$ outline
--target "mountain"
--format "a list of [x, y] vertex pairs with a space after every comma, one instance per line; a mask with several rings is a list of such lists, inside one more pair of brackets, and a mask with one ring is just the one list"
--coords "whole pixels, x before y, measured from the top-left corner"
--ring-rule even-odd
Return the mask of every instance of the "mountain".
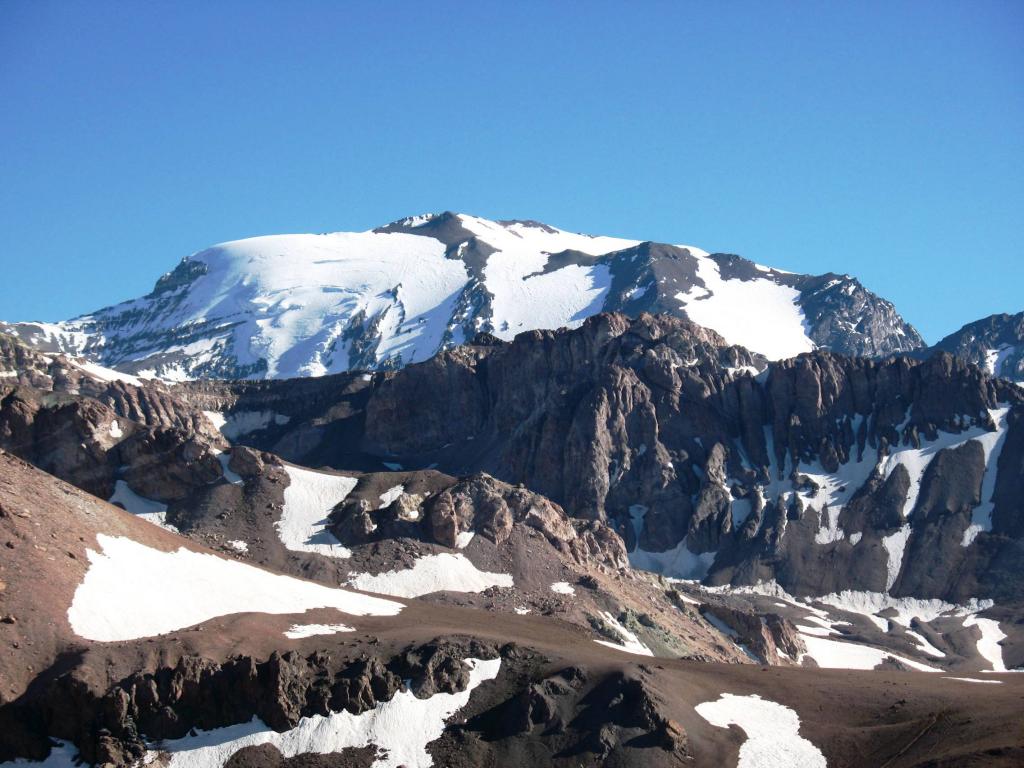
[[403, 367], [486, 332], [506, 341], [523, 331], [578, 326], [586, 318], [603, 311], [662, 313], [693, 320], [774, 361], [821, 347], [844, 354], [874, 357], [920, 349], [924, 342], [891, 306], [847, 274], [799, 275], [759, 265], [734, 255], [706, 253], [698, 248], [575, 234], [532, 221], [491, 221], [461, 214], [446, 213], [408, 218], [368, 232], [258, 237], [221, 244], [188, 257], [157, 281], [151, 294], [62, 323], [0, 323], [0, 328], [45, 352], [60, 352], [140, 377], [174, 381], [203, 378], [283, 378]]
[[[5, 350], [26, 363], [0, 386], [3, 440], [38, 459], [47, 455], [55, 472], [73, 468], [83, 480], [101, 481], [109, 467], [120, 509], [0, 449], [0, 718], [0, 760], [11, 766], [140, 765], [210, 768], [330, 766], [639, 766], [779, 764], [815, 768], [831, 765], [1018, 765], [1024, 756], [1018, 725], [1019, 675], [964, 676], [986, 659], [977, 655], [930, 659], [932, 672], [909, 671], [920, 656], [972, 647], [982, 619], [973, 614], [930, 621], [966, 625], [941, 637], [901, 611], [879, 648], [858, 638], [872, 620], [776, 593], [762, 615], [746, 610], [748, 596], [673, 584], [615, 565], [615, 539], [590, 538], [559, 562], [550, 556], [567, 542], [565, 513], [528, 490], [478, 476], [460, 481], [427, 470], [343, 474], [303, 469], [189, 426], [197, 414], [196, 392], [78, 372], [75, 364], [9, 343]], [[432, 562], [421, 546], [479, 558], [505, 558], [518, 551], [524, 570], [496, 584], [436, 584], [418, 563]], [[342, 545], [322, 528], [367, 514], [394, 539]], [[340, 579], [327, 566], [375, 563], [379, 578]], [[456, 532], [455, 547], [423, 540], [428, 531]], [[416, 597], [387, 595], [416, 584], [442, 590]], [[579, 576], [549, 584], [551, 568], [572, 568]], [[476, 535], [460, 548], [459, 534], [467, 524]], [[163, 505], [141, 497], [133, 488], [165, 499]], [[590, 521], [580, 530], [597, 532], [601, 521]]]
[[935, 351], [945, 351], [969, 361], [986, 370], [991, 375], [1024, 384], [1024, 312], [1013, 315], [996, 314], [968, 324], [941, 340], [923, 354]]
[[458, 476], [481, 471], [544, 495], [578, 518], [605, 521], [623, 536], [635, 565], [676, 577], [705, 579], [710, 584], [752, 585], [773, 580], [794, 595], [818, 596], [850, 590], [957, 603], [977, 599], [1024, 601], [1024, 581], [1011, 575], [1024, 561], [1024, 524], [1019, 500], [1024, 497], [1024, 391], [944, 352], [920, 362], [901, 357], [875, 361], [820, 350], [770, 364], [755, 377], [758, 357], [698, 325], [664, 316], [598, 315], [572, 331], [524, 333], [509, 343], [485, 337], [420, 364], [366, 378], [353, 375], [297, 382], [191, 383], [174, 388], [193, 407], [212, 412], [237, 441], [273, 452], [298, 464], [370, 471], [431, 468]]

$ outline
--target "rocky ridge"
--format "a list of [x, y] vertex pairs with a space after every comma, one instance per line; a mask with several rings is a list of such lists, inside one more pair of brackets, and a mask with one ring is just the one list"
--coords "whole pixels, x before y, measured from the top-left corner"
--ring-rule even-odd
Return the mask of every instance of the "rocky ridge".
[[874, 361], [819, 351], [774, 364], [756, 376], [757, 357], [688, 322], [664, 317], [601, 315], [572, 332], [529, 332], [506, 344], [487, 337], [396, 373], [378, 374], [351, 395], [351, 379], [324, 379], [324, 390], [341, 392], [333, 407], [294, 408], [284, 386], [273, 384], [220, 385], [199, 383], [178, 387], [179, 396], [199, 407], [288, 413], [288, 424], [268, 426], [240, 438], [300, 463], [337, 467], [432, 466], [458, 476], [479, 471], [542, 494], [578, 518], [606, 521], [621, 534], [637, 565], [673, 575], [706, 578], [712, 583], [752, 584], [773, 579], [795, 595], [818, 595], [849, 589], [959, 601], [974, 597], [1020, 600], [1020, 582], [1002, 576], [1019, 559], [1020, 389], [946, 353], [918, 362], [904, 357]]
[[1024, 384], [1024, 312], [1013, 315], [1003, 313], [990, 316], [968, 324], [938, 342], [922, 354], [944, 351], [968, 361], [987, 371], [991, 375]]

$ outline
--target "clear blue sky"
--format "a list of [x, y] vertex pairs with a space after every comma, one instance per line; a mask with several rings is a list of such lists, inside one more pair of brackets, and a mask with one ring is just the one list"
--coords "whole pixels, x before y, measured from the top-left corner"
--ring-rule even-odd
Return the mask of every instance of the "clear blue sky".
[[800, 272], [847, 271], [887, 298], [932, 342], [977, 316], [1024, 309], [1024, 2], [702, 2], [698, 3], [442, 2], [63, 2], [0, 0], [0, 318], [58, 320], [144, 293], [184, 255], [219, 241], [266, 233], [364, 229], [413, 213], [450, 209], [490, 217], [539, 219], [567, 229], [698, 245]]

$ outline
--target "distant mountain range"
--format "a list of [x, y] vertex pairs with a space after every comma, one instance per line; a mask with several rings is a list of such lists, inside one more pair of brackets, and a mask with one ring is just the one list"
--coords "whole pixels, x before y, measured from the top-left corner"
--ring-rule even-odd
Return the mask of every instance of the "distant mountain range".
[[606, 310], [634, 316], [646, 312], [690, 319], [773, 361], [820, 348], [850, 355], [877, 357], [920, 350], [925, 343], [889, 302], [870, 292], [849, 274], [799, 275], [753, 263], [735, 255], [707, 253], [699, 248], [570, 233], [535, 221], [491, 221], [462, 214], [444, 213], [407, 218], [367, 232], [269, 236], [224, 243], [187, 257], [157, 281], [151, 294], [62, 323], [0, 323], [0, 327], [40, 350], [68, 354], [142, 377], [176, 381], [200, 378], [280, 378], [321, 375], [359, 369], [393, 369], [424, 359], [485, 332], [507, 341], [523, 331], [579, 326], [585, 318]]

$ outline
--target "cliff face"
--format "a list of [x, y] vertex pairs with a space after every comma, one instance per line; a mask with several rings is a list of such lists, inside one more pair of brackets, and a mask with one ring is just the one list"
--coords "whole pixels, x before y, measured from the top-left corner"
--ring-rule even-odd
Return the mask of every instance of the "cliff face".
[[[276, 382], [199, 382], [175, 386], [67, 377], [62, 366], [34, 373], [36, 386], [10, 386], [0, 402], [0, 430], [6, 448], [106, 499], [120, 477], [138, 494], [165, 502], [185, 498], [223, 473], [215, 454], [228, 444], [223, 434], [302, 465], [361, 471], [436, 469], [457, 476], [482, 472], [550, 499], [573, 518], [605, 522], [621, 535], [636, 567], [718, 583], [749, 584], [773, 579], [795, 594], [817, 595], [849, 589], [961, 601], [971, 597], [1016, 598], [1024, 594], [1020, 580], [1002, 578], [1021, 562], [1021, 389], [944, 352], [926, 360], [851, 358], [820, 350], [774, 364], [689, 321], [647, 314], [635, 319], [612, 314], [595, 316], [575, 331], [532, 331], [506, 343], [488, 335], [401, 371]], [[348, 537], [358, 529], [355, 518], [345, 523]]]
[[[749, 583], [774, 578], [795, 594], [815, 594], [854, 589], [950, 599], [1021, 595], [1021, 584], [994, 576], [1019, 560], [1020, 420], [1020, 389], [946, 353], [919, 362], [901, 357], [878, 361], [819, 351], [772, 364], [694, 324], [667, 317], [602, 315], [569, 332], [529, 332], [506, 344], [487, 337], [398, 372], [375, 375], [353, 396], [354, 378], [324, 378], [309, 408], [290, 399], [287, 383], [180, 386], [177, 396], [191, 403], [229, 402], [232, 410], [266, 409], [288, 415], [287, 425], [271, 425], [239, 438], [303, 463], [338, 467], [400, 465], [407, 469], [432, 466], [455, 475], [482, 470], [509, 483], [520, 483], [560, 504], [573, 517], [607, 521], [623, 536], [636, 564], [675, 575], [703, 577], [715, 583]], [[936, 560], [910, 555], [922, 549], [939, 552]], [[340, 393], [330, 407], [322, 399], [331, 390]]]
[[1024, 385], [1024, 311], [1016, 314], [996, 314], [968, 324], [936, 343], [933, 347], [920, 350], [917, 354], [926, 355], [941, 351], [950, 353], [973, 363], [993, 375]]

